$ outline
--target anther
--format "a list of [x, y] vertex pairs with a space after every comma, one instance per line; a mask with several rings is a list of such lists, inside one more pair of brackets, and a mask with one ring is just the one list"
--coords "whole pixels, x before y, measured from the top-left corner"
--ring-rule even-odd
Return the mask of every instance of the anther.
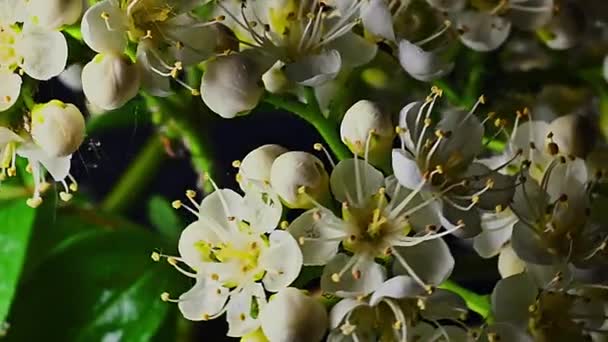
[[284, 230], [286, 230], [289, 226], [289, 222], [284, 220], [280, 222], [280, 228]]
[[161, 255], [157, 252], [153, 252], [151, 255], [151, 259], [156, 262], [159, 262], [161, 257]]
[[340, 276], [338, 273], [333, 273], [331, 276], [331, 280], [336, 283], [340, 282], [341, 277]]
[[196, 197], [197, 195], [197, 193], [193, 190], [187, 190], [186, 193], [186, 197], [189, 197], [187, 198], [192, 199]]
[[172, 202], [172, 207], [175, 209], [180, 209], [182, 206], [183, 205], [181, 201], [180, 200], [176, 200]]

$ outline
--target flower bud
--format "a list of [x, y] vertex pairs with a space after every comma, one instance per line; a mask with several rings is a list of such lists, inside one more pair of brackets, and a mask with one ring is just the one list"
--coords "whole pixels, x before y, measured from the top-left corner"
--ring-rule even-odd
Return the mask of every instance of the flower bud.
[[270, 342], [313, 342], [320, 341], [324, 336], [328, 326], [328, 315], [323, 305], [313, 298], [306, 295], [296, 288], [285, 288], [276, 294], [264, 308], [262, 311], [260, 319], [263, 332]]
[[314, 205], [313, 201], [322, 202], [329, 197], [329, 177], [321, 161], [316, 157], [309, 153], [296, 151], [292, 151], [283, 154], [277, 158], [272, 165], [271, 169], [270, 180], [272, 188], [281, 198], [288, 207], [292, 208], [303, 209], [312, 208]]
[[139, 90], [140, 86], [140, 76], [139, 69], [134, 65], [120, 56], [112, 54], [99, 54], [83, 68], [82, 75], [83, 90], [85, 95], [90, 102], [99, 107], [106, 110], [110, 110], [122, 107], [127, 102], [135, 96]]
[[597, 138], [597, 131], [591, 119], [587, 117], [573, 114], [562, 116], [557, 118], [550, 123], [548, 131], [553, 134], [553, 140], [558, 146], [560, 153], [571, 155], [584, 159], [592, 151], [595, 146]]
[[206, 70], [203, 76], [200, 90], [201, 96], [206, 105], [213, 111], [225, 118], [233, 118], [241, 113], [250, 111], [256, 107], [265, 90], [261, 85], [261, 73], [258, 72], [258, 68], [253, 59], [243, 54], [230, 54], [232, 55], [222, 56], [208, 62]]
[[381, 111], [378, 105], [373, 102], [366, 100], [361, 100], [350, 107], [347, 111], [342, 121], [340, 129], [341, 139], [349, 148], [354, 153], [360, 156], [364, 156], [367, 148], [369, 148], [369, 156], [372, 161], [387, 157], [392, 146], [395, 130], [390, 117]]
[[253, 181], [263, 183], [270, 183], [271, 168], [275, 159], [289, 150], [279, 145], [271, 144], [267, 144], [257, 148], [248, 153], [240, 164], [238, 180], [242, 187], [245, 187], [249, 181]]
[[578, 8], [576, 8], [572, 5], [562, 7], [561, 9], [546, 26], [537, 31], [543, 42], [550, 48], [556, 50], [564, 50], [574, 47], [580, 40], [584, 26], [578, 13]]
[[294, 87], [294, 83], [288, 79], [284, 71], [284, 63], [278, 60], [268, 71], [263, 74], [262, 79], [265, 87], [269, 92], [274, 93], [282, 93]]
[[48, 103], [36, 106], [32, 111], [31, 134], [34, 142], [47, 153], [50, 157], [65, 157], [75, 152], [83, 142], [85, 133], [85, 123], [83, 115], [77, 107], [72, 104], [66, 104], [58, 100], [53, 100]]
[[29, 0], [28, 5], [28, 12], [34, 17], [38, 24], [46, 28], [52, 29], [56, 29], [66, 25], [70, 25], [76, 23], [81, 16], [83, 9], [83, 0]]

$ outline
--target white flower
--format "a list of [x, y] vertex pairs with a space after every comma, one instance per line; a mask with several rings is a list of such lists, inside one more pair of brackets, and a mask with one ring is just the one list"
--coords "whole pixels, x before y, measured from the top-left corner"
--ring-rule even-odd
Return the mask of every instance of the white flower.
[[264, 334], [270, 342], [316, 342], [321, 340], [325, 334], [328, 326], [328, 316], [324, 306], [318, 300], [306, 295], [301, 290], [291, 287], [283, 289], [273, 296], [261, 312], [261, 326]]
[[[177, 299], [180, 310], [188, 320], [205, 320], [215, 318], [226, 312], [230, 327], [229, 336], [243, 336], [259, 328], [258, 314], [265, 302], [264, 289], [271, 292], [276, 292], [287, 286], [298, 276], [302, 263], [302, 256], [297, 246], [297, 242], [286, 232], [275, 229], [281, 217], [282, 207], [277, 197], [273, 194], [249, 193], [243, 197], [229, 189], [218, 189], [203, 200], [200, 206], [193, 199], [195, 195], [190, 190], [187, 197], [199, 208], [193, 209], [178, 201], [174, 202], [175, 207], [186, 207], [200, 218], [189, 226], [182, 232], [179, 243], [180, 258], [169, 258], [170, 263], [183, 273], [196, 279], [196, 285]], [[184, 270], [177, 264], [178, 260], [189, 266], [195, 273]]]
[[306, 209], [315, 206], [315, 202], [325, 202], [329, 193], [329, 177], [321, 161], [316, 157], [309, 153], [297, 151], [291, 151], [283, 154], [276, 158], [271, 167], [270, 180], [272, 188], [281, 198], [288, 207]]
[[[322, 290], [344, 297], [354, 297], [368, 294], [376, 289], [386, 278], [386, 270], [374, 260], [393, 257], [394, 272], [408, 274], [419, 283], [421, 288], [431, 291], [431, 285], [437, 285], [447, 279], [455, 263], [447, 246], [441, 237], [462, 227], [458, 226], [446, 232], [436, 233], [440, 220], [431, 208], [435, 201], [423, 199], [415, 193], [402, 187], [390, 176], [385, 183], [383, 174], [364, 161], [356, 158], [340, 161], [334, 169], [330, 177], [331, 190], [336, 200], [342, 202], [342, 216], [338, 217], [321, 205], [304, 213], [291, 223], [288, 230], [299, 242], [304, 258], [304, 265], [325, 265], [321, 279]], [[346, 252], [337, 252], [341, 245]]]
[[[361, 37], [350, 31], [357, 23], [351, 12], [345, 14], [339, 13], [321, 2], [314, 0], [256, 1], [250, 0], [242, 3], [238, 1], [219, 2], [218, 5], [222, 10], [218, 13], [227, 16], [226, 24], [230, 25], [242, 41], [261, 50], [269, 61], [266, 70], [280, 60], [285, 64], [284, 72], [288, 79], [301, 85], [315, 87], [335, 78], [343, 65], [356, 66], [355, 60], [365, 63], [374, 57], [377, 48], [374, 44], [368, 43]], [[356, 45], [359, 49], [358, 56], [353, 56], [352, 49]], [[369, 56], [368, 60], [360, 61], [360, 55]]]
[[33, 17], [37, 24], [50, 29], [58, 29], [66, 25], [70, 25], [76, 23], [82, 14], [83, 6], [83, 0], [27, 0], [28, 7], [27, 8], [29, 12]]
[[501, 211], [508, 206], [514, 191], [513, 178], [498, 173], [503, 166], [493, 169], [474, 161], [483, 148], [482, 141], [484, 127], [475, 116], [474, 112], [479, 104], [484, 102], [483, 95], [469, 112], [459, 111], [447, 111], [436, 125], [430, 115], [437, 97], [441, 95], [441, 90], [433, 89], [433, 95], [424, 102], [413, 102], [404, 107], [400, 114], [400, 124], [402, 147], [393, 150], [392, 161], [395, 175], [400, 184], [414, 193], [436, 202], [432, 207], [441, 220], [441, 224], [449, 230], [458, 225], [463, 225], [463, 229], [457, 233], [465, 237], [472, 237], [481, 233], [481, 213]]
[[85, 130], [85, 123], [83, 115], [77, 107], [72, 104], [66, 104], [56, 99], [45, 104], [38, 105], [32, 110], [31, 117], [31, 133], [33, 141], [45, 151], [50, 157], [64, 157], [76, 152], [84, 140]]
[[462, 43], [473, 50], [485, 52], [495, 50], [505, 42], [509, 35], [511, 30], [511, 23], [508, 19], [489, 13], [469, 10], [454, 14], [456, 27], [461, 33], [459, 36]]
[[342, 120], [340, 128], [340, 133], [342, 141], [347, 145], [352, 152], [363, 158], [366, 152], [371, 160], [380, 160], [386, 157], [392, 145], [395, 134], [395, 129], [390, 116], [383, 112], [377, 104], [367, 100], [360, 100], [351, 106], [346, 112]]
[[327, 342], [374, 341], [436, 341], [443, 335], [448, 335], [451, 341], [462, 341], [455, 336], [466, 336], [466, 332], [461, 334], [457, 331], [452, 331], [448, 326], [435, 328], [414, 317], [435, 321], [443, 319], [460, 320], [467, 309], [463, 300], [455, 294], [442, 290], [437, 290], [429, 295], [418, 283], [408, 276], [396, 276], [381, 284], [375, 292], [367, 298], [354, 299], [350, 298], [344, 299], [337, 303], [330, 312], [330, 332]]
[[197, 5], [195, 1], [161, 0], [103, 0], [90, 7], [83, 16], [81, 26], [84, 42], [97, 53], [121, 55], [127, 47], [128, 41], [137, 43], [138, 57], [143, 73], [144, 86], [152, 93], [167, 93], [168, 88], [162, 79], [171, 78], [194, 93], [198, 92], [178, 79], [179, 72], [186, 66], [201, 62], [214, 54], [217, 43], [218, 31], [212, 28], [216, 21], [201, 23], [186, 13]]
[[[4, 111], [12, 106], [20, 95], [21, 77], [15, 71], [20, 69], [32, 78], [39, 80], [47, 80], [58, 75], [64, 70], [67, 59], [67, 44], [63, 35], [57, 31], [45, 29], [27, 20], [28, 14], [25, 8], [25, 2], [17, 0], [2, 0], [0, 4], [0, 111]], [[19, 28], [19, 23], [23, 23], [23, 27]]]
[[99, 54], [82, 69], [82, 79], [83, 91], [88, 100], [95, 105], [105, 110], [110, 110], [122, 107], [127, 102], [135, 96], [139, 90], [140, 86], [140, 74], [138, 68], [123, 57], [112, 53], [107, 53], [103, 54]]

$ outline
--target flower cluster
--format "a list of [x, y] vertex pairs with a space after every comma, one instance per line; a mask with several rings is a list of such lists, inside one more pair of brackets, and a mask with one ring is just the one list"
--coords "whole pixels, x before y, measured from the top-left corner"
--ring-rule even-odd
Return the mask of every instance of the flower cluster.
[[[167, 258], [179, 271], [196, 279], [194, 288], [174, 300], [163, 294], [165, 300], [177, 302], [185, 317], [196, 320], [216, 318], [226, 310], [230, 336], [264, 336], [271, 341], [285, 341], [270, 330], [279, 329], [292, 340], [320, 340], [328, 328], [328, 341], [362, 340], [431, 341], [439, 338], [471, 340], [546, 341], [563, 333], [573, 340], [585, 337], [604, 323], [603, 304], [589, 301], [587, 293], [594, 285], [585, 282], [606, 264], [607, 220], [594, 211], [590, 189], [602, 174], [590, 176], [583, 159], [591, 146], [580, 146], [578, 135], [586, 133], [582, 117], [561, 117], [549, 123], [532, 120], [530, 109], [519, 111], [512, 133], [507, 135], [505, 121], [492, 112], [483, 121], [475, 114], [486, 100], [482, 95], [470, 111], [447, 107], [434, 110], [443, 91], [434, 87], [426, 100], [409, 103], [400, 112], [396, 126], [380, 105], [366, 100], [355, 103], [347, 112], [341, 124], [342, 141], [353, 151], [353, 157], [336, 163], [321, 143], [313, 148], [323, 153], [332, 169], [328, 172], [323, 161], [309, 152], [291, 151], [279, 145], [263, 145], [234, 163], [244, 196], [219, 188], [190, 210], [200, 218], [183, 231], [179, 244], [180, 256]], [[455, 261], [444, 238], [447, 234], [472, 243], [482, 258], [501, 254], [499, 268], [505, 279], [497, 284], [492, 300], [496, 322], [479, 330], [465, 326], [469, 309], [458, 295], [439, 288], [452, 274]], [[301, 269], [320, 265], [319, 290], [326, 296], [340, 299], [329, 311], [329, 320], [315, 313], [323, 307], [294, 314], [282, 300], [285, 289], [297, 278]], [[509, 137], [508, 146], [501, 155], [489, 155], [482, 138], [490, 125]], [[291, 323], [264, 322], [266, 308], [275, 304], [283, 311], [272, 311]], [[298, 211], [292, 222], [280, 221], [283, 206]], [[383, 172], [378, 168], [392, 161], [392, 172]], [[559, 315], [566, 305], [570, 316]], [[265, 292], [279, 292], [267, 299]], [[173, 203], [176, 208], [184, 206], [180, 201]], [[391, 142], [398, 135], [397, 148]], [[186, 196], [191, 199], [196, 195], [190, 191]], [[190, 266], [186, 271], [177, 264]], [[516, 305], [508, 303], [518, 297]]]

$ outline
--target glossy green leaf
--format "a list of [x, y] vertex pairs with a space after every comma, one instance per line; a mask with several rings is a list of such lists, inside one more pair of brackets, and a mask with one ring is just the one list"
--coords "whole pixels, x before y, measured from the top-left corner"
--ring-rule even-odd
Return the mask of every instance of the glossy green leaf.
[[0, 256], [0, 297], [0, 324], [4, 321], [10, 307], [19, 279], [24, 262], [31, 231], [35, 220], [36, 210], [32, 209], [26, 205], [25, 199], [21, 198], [15, 200], [0, 202]]
[[[172, 305], [161, 301], [159, 295], [165, 290], [178, 295], [183, 289], [184, 277], [165, 263], [155, 264], [150, 258], [151, 251], [164, 247], [163, 242], [157, 236], [142, 230], [122, 229], [86, 229], [87, 220], [80, 217], [80, 223], [84, 230], [76, 234], [70, 234], [46, 253], [46, 257], [25, 281], [20, 289], [9, 319], [11, 326], [7, 336], [7, 341], [149, 341], [163, 323]], [[70, 225], [65, 219], [59, 218], [56, 223]], [[92, 223], [106, 226], [103, 222]]]
[[153, 196], [148, 203], [148, 218], [153, 226], [163, 235], [172, 241], [177, 242], [181, 232], [185, 226], [177, 212], [171, 205], [170, 201], [161, 196]]

